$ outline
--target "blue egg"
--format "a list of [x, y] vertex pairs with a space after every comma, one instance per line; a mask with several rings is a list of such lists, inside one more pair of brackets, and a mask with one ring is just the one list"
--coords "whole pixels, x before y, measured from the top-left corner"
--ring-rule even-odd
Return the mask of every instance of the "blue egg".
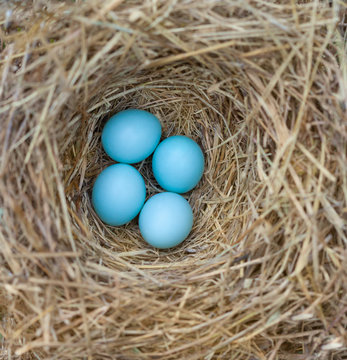
[[189, 234], [192, 228], [193, 222], [193, 213], [188, 201], [178, 194], [169, 192], [164, 192], [152, 196], [145, 204], [141, 211], [139, 218], [139, 227], [142, 235], [146, 242], [155, 247], [161, 249], [165, 249], [173, 247], [181, 243]]
[[101, 172], [94, 183], [92, 194], [92, 202], [95, 210], [101, 220], [107, 224], [114, 226], [122, 225], [132, 220], [140, 211], [144, 203], [146, 195], [146, 189], [144, 180], [140, 173], [133, 167], [127, 164], [115, 164], [108, 167]]
[[164, 189], [171, 192], [182, 193], [188, 192], [196, 186], [202, 177], [204, 169], [204, 157], [202, 151], [196, 142], [185, 136], [173, 136], [166, 139], [159, 144], [153, 155], [152, 164], [153, 172], [156, 179], [160, 186]]
[[101, 138], [102, 144], [105, 151], [113, 160], [123, 163], [136, 163], [145, 159], [153, 153], [159, 142], [161, 135], [161, 124], [157, 117], [147, 111], [136, 109], [129, 109], [119, 112], [110, 118], [104, 127]]

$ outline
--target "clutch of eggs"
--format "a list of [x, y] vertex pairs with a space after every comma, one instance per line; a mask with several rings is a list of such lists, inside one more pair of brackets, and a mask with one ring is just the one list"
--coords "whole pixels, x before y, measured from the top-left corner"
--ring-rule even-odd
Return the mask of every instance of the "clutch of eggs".
[[[111, 158], [120, 163], [109, 166], [100, 173], [94, 184], [92, 194], [92, 204], [97, 214], [104, 223], [113, 226], [123, 225], [131, 221], [139, 214], [139, 227], [144, 240], [149, 244], [160, 249], [166, 249], [179, 245], [189, 234], [193, 224], [193, 213], [190, 205], [180, 194], [192, 190], [198, 183], [203, 175], [204, 167], [204, 156], [198, 144], [187, 136], [172, 136], [164, 140], [159, 144], [162, 130], [160, 122], [157, 117], [147, 111], [136, 109], [128, 109], [113, 115], [107, 122], [103, 129], [101, 139], [104, 150]], [[144, 179], [138, 171], [130, 165], [143, 161], [153, 153], [152, 166], [154, 176], [161, 187], [167, 191], [154, 195], [145, 203], [146, 187]]]

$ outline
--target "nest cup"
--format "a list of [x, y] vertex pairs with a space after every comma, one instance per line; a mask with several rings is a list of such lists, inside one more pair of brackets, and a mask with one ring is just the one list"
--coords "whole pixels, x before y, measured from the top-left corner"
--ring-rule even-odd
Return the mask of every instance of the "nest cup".
[[[1, 124], [0, 235], [0, 342], [5, 358], [40, 359], [286, 359], [320, 358], [342, 359], [346, 351], [345, 333], [346, 315], [343, 296], [346, 292], [346, 135], [347, 79], [342, 5], [315, 1], [280, 4], [260, 2], [162, 1], [128, 2], [102, 0], [77, 3], [57, 2], [0, 5], [2, 39], [0, 105]], [[160, 119], [164, 137], [179, 134], [189, 136], [201, 146], [205, 155], [205, 173], [197, 187], [185, 195], [194, 211], [194, 226], [188, 238], [178, 247], [161, 252], [147, 245], [141, 237], [136, 219], [123, 227], [110, 227], [100, 222], [91, 205], [91, 190], [96, 177], [104, 168], [114, 163], [103, 151], [100, 140], [102, 128], [111, 115], [128, 108], [148, 110]], [[150, 158], [136, 166], [146, 180], [148, 198], [161, 190], [151, 173]]]

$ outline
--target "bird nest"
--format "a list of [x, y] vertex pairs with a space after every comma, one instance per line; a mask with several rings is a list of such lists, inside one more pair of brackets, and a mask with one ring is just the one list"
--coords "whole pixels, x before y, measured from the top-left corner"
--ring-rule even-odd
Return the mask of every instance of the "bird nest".
[[[149, 0], [143, 1], [8, 1], [0, 4], [0, 115], [1, 119], [0, 138], [0, 342], [2, 359], [253, 359], [345, 359], [346, 347], [347, 148], [347, 88], [345, 14], [346, 6], [342, 1], [269, 1]], [[100, 135], [106, 120], [115, 113], [126, 108], [144, 109], [156, 115], [162, 123], [164, 137], [179, 134], [193, 138], [203, 149], [206, 162], [205, 172], [199, 185], [185, 196], [193, 208], [194, 224], [191, 234], [180, 246], [169, 250], [157, 250], [144, 243], [136, 219], [123, 227], [110, 227], [100, 221], [91, 206], [91, 190], [97, 174], [112, 162], [101, 147]], [[146, 180], [148, 197], [161, 191], [151, 172], [150, 159], [135, 165]]]

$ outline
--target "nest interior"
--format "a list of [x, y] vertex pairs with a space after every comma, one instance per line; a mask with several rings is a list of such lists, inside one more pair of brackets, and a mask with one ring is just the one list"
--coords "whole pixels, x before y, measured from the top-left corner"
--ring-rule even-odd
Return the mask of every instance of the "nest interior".
[[[342, 2], [287, 2], [190, 0], [186, 1], [100, 1], [14, 3], [1, 4], [0, 101], [0, 175], [0, 338], [3, 358], [48, 359], [346, 359], [346, 308], [347, 121], [347, 77], [344, 15], [346, 8]], [[90, 194], [97, 173], [112, 163], [101, 147], [100, 136], [104, 123], [112, 114], [127, 108], [146, 109], [159, 117], [163, 127], [163, 137], [182, 133], [195, 139], [205, 152], [206, 168], [202, 181], [186, 197], [194, 211], [194, 227], [184, 244], [170, 250], [159, 251], [145, 244], [140, 235], [136, 219], [122, 228], [108, 227], [100, 221], [91, 207]], [[148, 159], [136, 166], [145, 178], [148, 197], [162, 191], [154, 180]]]

